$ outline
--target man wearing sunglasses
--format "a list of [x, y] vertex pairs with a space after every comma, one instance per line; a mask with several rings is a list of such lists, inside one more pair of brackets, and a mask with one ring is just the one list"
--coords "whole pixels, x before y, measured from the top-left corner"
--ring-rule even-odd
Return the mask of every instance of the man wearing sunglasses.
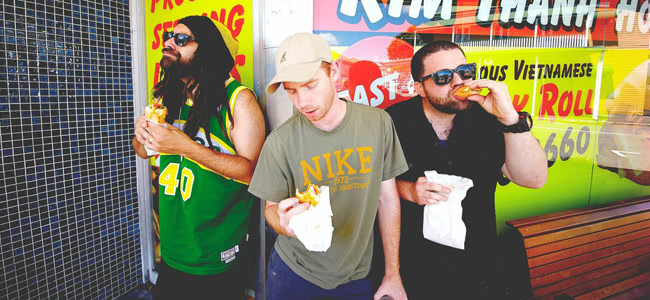
[[244, 250], [250, 214], [254, 199], [247, 191], [264, 139], [265, 131], [264, 119], [253, 92], [229, 76], [238, 47], [228, 29], [204, 16], [190, 16], [179, 20], [173, 31], [164, 33], [161, 80], [153, 89], [153, 98], [161, 100], [168, 110], [165, 126], [160, 126], [147, 121], [142, 114], [137, 120], [133, 145], [138, 157], [149, 158], [144, 147], [160, 152], [159, 201], [160, 244], [163, 263], [160, 267], [153, 299], [242, 299], [244, 282], [242, 254]]
[[[505, 177], [521, 187], [540, 188], [545, 184], [547, 177], [547, 160], [539, 144], [531, 134], [532, 119], [524, 112], [518, 113], [513, 107], [507, 86], [503, 83], [489, 80], [476, 79], [476, 65], [467, 63], [464, 52], [458, 45], [447, 41], [435, 41], [422, 47], [412, 58], [411, 70], [418, 96], [387, 109], [394, 121], [409, 167], [407, 172], [397, 177], [398, 191], [402, 200], [402, 237], [400, 249], [401, 272], [409, 299], [503, 299], [495, 285], [496, 257], [495, 247], [497, 240], [494, 199], [497, 181]], [[469, 178], [473, 183], [462, 203], [463, 211], [462, 218], [467, 230], [463, 250], [449, 247], [426, 240], [423, 236], [423, 206], [447, 201], [448, 187], [427, 180], [423, 175], [426, 170]], [[485, 91], [464, 97], [454, 95], [462, 87]]]

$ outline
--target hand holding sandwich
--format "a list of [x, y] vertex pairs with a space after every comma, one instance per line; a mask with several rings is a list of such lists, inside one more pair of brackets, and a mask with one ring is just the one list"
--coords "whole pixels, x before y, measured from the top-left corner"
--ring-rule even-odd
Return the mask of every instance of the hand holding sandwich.
[[[281, 228], [274, 228], [278, 233], [287, 236], [296, 238], [296, 235], [289, 225], [291, 218], [307, 210], [312, 206], [316, 206], [319, 201], [320, 190], [318, 186], [311, 184], [308, 187], [303, 193], [296, 189], [296, 196], [280, 201], [277, 205], [267, 201], [267, 209], [270, 207], [277, 206], [277, 211], [279, 224], [277, 225]], [[274, 222], [271, 222], [272, 227]]]
[[146, 145], [148, 139], [151, 137], [147, 130], [148, 124], [144, 113], [138, 117], [135, 123], [135, 128], [134, 132], [135, 134], [133, 142], [133, 145], [138, 155], [143, 158], [147, 158], [149, 156], [146, 152], [143, 146]]
[[142, 158], [147, 158], [157, 153], [155, 150], [152, 154], [153, 149], [152, 144], [156, 141], [150, 130], [153, 127], [161, 127], [160, 123], [159, 125], [149, 123], [153, 121], [149, 121], [146, 114], [142, 114], [135, 122], [135, 134], [134, 138], [132, 142], [137, 155]]
[[145, 107], [145, 113], [140, 116], [136, 121], [135, 132], [135, 136], [133, 141], [133, 145], [138, 155], [143, 158], [146, 158], [159, 153], [147, 145], [153, 142], [154, 140], [148, 129], [151, 121], [159, 126], [168, 127], [165, 122], [168, 112], [166, 107], [162, 104], [161, 99], [157, 99], [153, 102]]
[[195, 142], [190, 138], [181, 130], [176, 127], [169, 124], [165, 126], [150, 125], [146, 128], [149, 135], [146, 141], [146, 146], [151, 149], [162, 153], [173, 154], [177, 154], [183, 156], [189, 156], [190, 149], [193, 147], [204, 147], [200, 144]]
[[485, 111], [493, 115], [503, 124], [507, 126], [517, 123], [519, 117], [517, 112], [514, 108], [507, 86], [505, 83], [490, 80], [483, 79], [477, 80], [465, 82], [465, 86], [474, 89], [486, 88], [490, 90], [486, 97], [479, 94], [470, 95], [465, 99], [479, 103]]
[[[280, 228], [274, 228], [278, 233], [287, 236], [296, 238], [296, 235], [293, 231], [288, 225], [292, 217], [309, 209], [310, 205], [308, 202], [300, 203], [299, 199], [295, 197], [291, 197], [281, 201], [276, 204], [271, 204], [271, 206], [277, 206], [278, 224]], [[267, 201], [267, 209], [270, 206], [269, 201]], [[269, 224], [273, 225], [274, 221]]]

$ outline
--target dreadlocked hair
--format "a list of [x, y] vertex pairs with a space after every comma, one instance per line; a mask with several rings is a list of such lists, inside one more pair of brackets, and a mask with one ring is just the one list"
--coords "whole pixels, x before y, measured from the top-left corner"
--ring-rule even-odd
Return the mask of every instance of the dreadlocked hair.
[[[210, 148], [214, 147], [210, 137], [210, 118], [215, 114], [219, 122], [223, 135], [226, 136], [226, 130], [221, 110], [226, 108], [228, 120], [235, 126], [227, 96], [224, 82], [229, 76], [227, 72], [215, 72], [211, 67], [216, 62], [207, 63], [202, 60], [214, 60], [214, 58], [205, 58], [211, 54], [203, 53], [200, 44], [195, 53], [190, 71], [191, 79], [185, 84], [176, 76], [161, 71], [160, 80], [153, 88], [153, 98], [161, 98], [162, 104], [166, 106], [169, 112], [166, 118], [166, 122], [171, 123], [180, 115], [185, 103], [185, 95], [193, 94], [193, 103], [182, 131], [193, 139], [198, 132], [199, 128], [203, 128]], [[218, 61], [216, 67], [222, 67]]]

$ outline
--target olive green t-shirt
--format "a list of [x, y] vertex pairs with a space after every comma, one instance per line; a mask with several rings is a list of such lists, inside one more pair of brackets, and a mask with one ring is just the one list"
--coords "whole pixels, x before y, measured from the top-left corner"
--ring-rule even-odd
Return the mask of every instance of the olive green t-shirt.
[[333, 214], [332, 221], [334, 229], [331, 246], [326, 252], [312, 252], [306, 249], [298, 239], [285, 236], [278, 236], [275, 248], [281, 258], [293, 271], [305, 279], [325, 289], [332, 289], [344, 283], [366, 277], [369, 272], [373, 245], [373, 228], [378, 206], [381, 182], [395, 177], [408, 169], [403, 153], [390, 116], [382, 110], [347, 101], [346, 115], [339, 126], [328, 132], [318, 129], [301, 114], [297, 113], [270, 134], [264, 145], [248, 191], [261, 199], [277, 202], [295, 195], [296, 188], [303, 192], [309, 183], [330, 186], [330, 200]]

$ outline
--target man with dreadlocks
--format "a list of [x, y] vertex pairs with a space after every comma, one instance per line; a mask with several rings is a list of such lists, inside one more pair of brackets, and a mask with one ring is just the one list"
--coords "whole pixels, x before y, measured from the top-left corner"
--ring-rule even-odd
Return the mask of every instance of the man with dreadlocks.
[[148, 122], [143, 115], [137, 119], [133, 145], [137, 155], [143, 158], [148, 158], [145, 147], [160, 152], [159, 198], [161, 253], [164, 263], [154, 291], [154, 299], [202, 299], [206, 298], [241, 299], [244, 285], [239, 268], [242, 249], [248, 227], [249, 213], [253, 204], [253, 198], [247, 191], [264, 139], [265, 129], [263, 116], [253, 93], [228, 75], [234, 64], [233, 58], [238, 46], [227, 29], [219, 28], [206, 16], [188, 16], [179, 21], [172, 32], [164, 32], [161, 81], [153, 87], [153, 96], [167, 107], [166, 127]]

